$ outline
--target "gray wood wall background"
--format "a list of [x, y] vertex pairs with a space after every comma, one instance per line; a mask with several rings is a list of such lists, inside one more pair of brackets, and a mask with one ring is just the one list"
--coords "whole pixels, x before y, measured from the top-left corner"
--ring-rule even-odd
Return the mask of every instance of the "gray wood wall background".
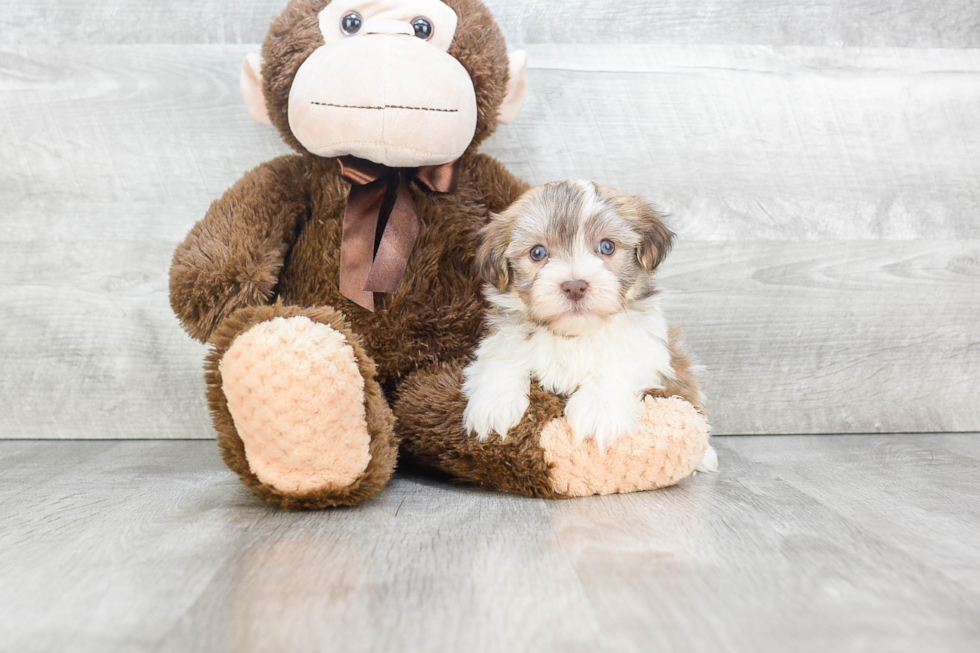
[[[518, 123], [502, 128], [484, 149], [531, 182], [584, 177], [642, 194], [672, 213], [681, 241], [662, 274], [670, 318], [686, 326], [690, 346], [706, 367], [704, 378], [717, 434], [980, 431], [980, 3], [975, 0], [648, 0], [489, 0], [511, 44], [529, 50], [531, 91]], [[251, 123], [236, 90], [240, 62], [260, 41], [285, 0], [0, 0], [0, 438], [211, 438], [200, 371], [205, 349], [183, 335], [167, 304], [167, 272], [172, 250], [215, 198], [252, 166], [287, 151], [273, 131]]]

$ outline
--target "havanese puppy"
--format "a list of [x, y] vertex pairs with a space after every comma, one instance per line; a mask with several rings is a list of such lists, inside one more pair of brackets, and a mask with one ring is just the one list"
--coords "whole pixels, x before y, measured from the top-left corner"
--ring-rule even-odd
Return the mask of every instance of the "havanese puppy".
[[[679, 330], [670, 326], [661, 312], [654, 273], [671, 248], [674, 236], [661, 214], [639, 198], [589, 182], [564, 180], [533, 188], [483, 229], [477, 255], [477, 271], [486, 282], [489, 331], [464, 373], [463, 391], [469, 400], [463, 416], [466, 430], [484, 441], [494, 432], [502, 438], [521, 420], [528, 406], [532, 378], [548, 391], [568, 397], [564, 413], [577, 442], [593, 436], [601, 449], [636, 429], [644, 395], [648, 390], [664, 396], [680, 395], [703, 412], [703, 400], [681, 344]], [[714, 454], [710, 449], [701, 465], [705, 469], [713, 468]]]

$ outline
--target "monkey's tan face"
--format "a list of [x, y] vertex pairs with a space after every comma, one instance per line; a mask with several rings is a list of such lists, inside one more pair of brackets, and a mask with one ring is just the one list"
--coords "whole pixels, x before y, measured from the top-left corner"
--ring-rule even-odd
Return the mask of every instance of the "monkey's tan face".
[[448, 51], [456, 31], [457, 17], [452, 9], [438, 0], [334, 0], [319, 15], [319, 25], [325, 42], [299, 68], [289, 94], [288, 115], [291, 131], [305, 148], [318, 156], [331, 157], [349, 154], [393, 167], [410, 167], [448, 163], [461, 156], [473, 139], [477, 123], [477, 101], [473, 83], [467, 71]]

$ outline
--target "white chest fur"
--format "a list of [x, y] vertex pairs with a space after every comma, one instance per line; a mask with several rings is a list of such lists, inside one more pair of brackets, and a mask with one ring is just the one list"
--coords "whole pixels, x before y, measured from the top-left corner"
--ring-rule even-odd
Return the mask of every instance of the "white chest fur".
[[673, 377], [668, 340], [668, 324], [654, 305], [648, 305], [644, 311], [629, 311], [614, 315], [580, 336], [568, 337], [505, 315], [495, 315], [493, 330], [478, 348], [475, 360], [465, 369], [463, 389], [469, 401], [463, 418], [467, 429], [484, 439], [495, 431], [502, 436], [519, 421], [528, 405], [530, 380], [537, 380], [545, 390], [570, 397], [564, 412], [578, 439], [593, 434], [602, 446], [634, 428], [644, 390], [664, 387], [665, 380]]
[[667, 338], [668, 325], [659, 312], [649, 313], [624, 313], [616, 315], [594, 331], [573, 337], [563, 337], [545, 329], [538, 329], [520, 345], [521, 358], [525, 360], [531, 377], [539, 381], [542, 387], [557, 394], [569, 395], [587, 382], [592, 381], [626, 387], [635, 395], [647, 389], [663, 387], [665, 377], [672, 376]]

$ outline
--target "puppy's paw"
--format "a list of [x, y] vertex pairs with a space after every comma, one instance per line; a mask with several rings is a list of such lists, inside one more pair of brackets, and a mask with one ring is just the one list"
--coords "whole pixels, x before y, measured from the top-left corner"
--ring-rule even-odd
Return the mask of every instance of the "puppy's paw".
[[505, 439], [508, 431], [520, 422], [529, 405], [528, 395], [515, 392], [507, 393], [478, 392], [469, 398], [463, 417], [466, 432], [477, 436], [479, 440], [486, 441], [493, 432], [499, 434], [501, 439]]
[[594, 437], [598, 446], [601, 451], [621, 437], [629, 434], [636, 430], [638, 423], [638, 415], [642, 404], [638, 399], [624, 392], [603, 392], [583, 387], [570, 397], [565, 408], [565, 416], [571, 429], [576, 445], [589, 437]]

